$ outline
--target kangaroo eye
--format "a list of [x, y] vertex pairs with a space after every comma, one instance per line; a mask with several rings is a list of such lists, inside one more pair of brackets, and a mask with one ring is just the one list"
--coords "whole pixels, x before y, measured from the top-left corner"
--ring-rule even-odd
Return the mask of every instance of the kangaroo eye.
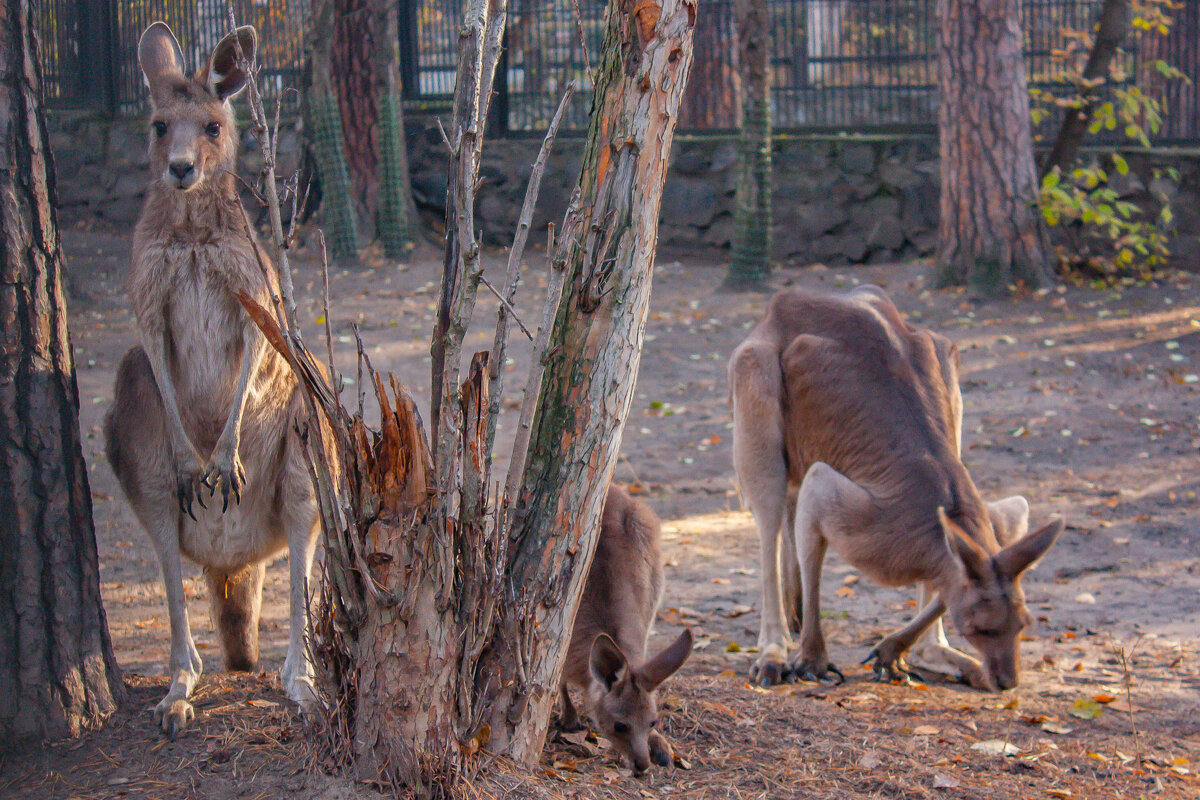
[[215, 139], [219, 137], [221, 130], [220, 124], [216, 122], [211, 122], [206, 127], [205, 131], [208, 136]]
[[656, 727], [658, 723], [658, 722], [657, 718], [649, 723], [649, 727], [652, 728]]
[[631, 731], [629, 725], [621, 721], [615, 721], [613, 727], [614, 732], [618, 734], [627, 734]]
[[161, 138], [167, 134], [167, 126], [165, 122], [159, 121], [154, 121], [152, 124], [152, 128], [155, 134], [159, 138]]

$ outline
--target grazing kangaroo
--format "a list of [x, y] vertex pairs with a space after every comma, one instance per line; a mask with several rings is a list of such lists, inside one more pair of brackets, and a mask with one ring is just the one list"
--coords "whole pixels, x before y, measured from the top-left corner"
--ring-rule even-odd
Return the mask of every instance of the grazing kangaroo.
[[230, 101], [244, 86], [248, 76], [238, 67], [237, 46], [252, 60], [258, 36], [248, 25], [221, 39], [208, 62], [190, 78], [185, 75], [182, 51], [167, 25], [157, 21], [144, 32], [138, 47], [138, 61], [150, 89], [153, 107], [149, 144], [152, 178], [135, 232], [129, 288], [142, 345], [127, 352], [117, 371], [113, 405], [105, 421], [106, 456], [159, 557], [168, 604], [171, 634], [169, 690], [153, 713], [164, 731], [173, 738], [194, 715], [188, 700], [203, 667], [191, 635], [181, 574], [181, 554], [203, 566], [228, 669], [253, 670], [258, 663], [258, 623], [266, 560], [287, 548], [290, 561], [290, 640], [282, 677], [288, 696], [305, 707], [314, 697], [305, 640], [307, 585], [318, 528], [317, 506], [296, 427], [304, 412], [296, 381], [283, 359], [270, 349], [233, 294], [241, 289], [268, 307], [276, 278], [265, 276], [258, 262], [270, 263], [262, 249], [248, 238], [234, 176], [237, 137]]
[[[765, 685], [794, 677], [817, 680], [843, 676], [829, 660], [819, 619], [819, 580], [827, 546], [865, 574], [884, 585], [921, 584], [923, 605], [908, 626], [884, 639], [871, 653], [877, 679], [904, 673], [903, 655], [948, 611], [957, 628], [982, 656], [982, 662], [947, 645], [941, 625], [922, 645], [923, 655], [940, 655], [979, 688], [1006, 690], [1019, 682], [1018, 634], [1030, 621], [1018, 578], [1052, 546], [1063, 525], [1059, 519], [1026, 536], [1029, 506], [1021, 496], [985, 504], [961, 461], [961, 404], [958, 349], [943, 336], [907, 324], [881, 289], [869, 285], [842, 296], [823, 296], [792, 288], [772, 296], [766, 314], [734, 352], [728, 365], [734, 424], [734, 462], [741, 491], [755, 519], [762, 547], [763, 606], [758, 658], [751, 675]], [[800, 648], [789, 662], [785, 604], [800, 620]], [[787, 516], [792, 540], [781, 549], [781, 526]]]
[[649, 507], [614, 484], [608, 489], [597, 546], [574, 624], [562, 680], [562, 726], [569, 731], [580, 726], [579, 717], [567, 691], [570, 686], [584, 691], [585, 708], [598, 732], [607, 737], [636, 775], [646, 772], [652, 762], [666, 767], [674, 757], [669, 743], [655, 727], [658, 720], [656, 689], [680, 668], [692, 650], [692, 634], [688, 628], [667, 647], [648, 661], [644, 659], [646, 643], [662, 596], [663, 582], [659, 520]]

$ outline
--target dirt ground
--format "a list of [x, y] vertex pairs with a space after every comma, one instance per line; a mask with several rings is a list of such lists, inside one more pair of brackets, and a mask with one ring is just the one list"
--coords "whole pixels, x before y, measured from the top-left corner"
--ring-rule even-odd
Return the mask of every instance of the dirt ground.
[[[859, 663], [876, 641], [912, 614], [914, 593], [877, 587], [832, 555], [826, 564], [822, 603], [831, 654], [849, 679], [839, 688], [800, 683], [769, 692], [745, 684], [758, 629], [759, 567], [753, 521], [740, 507], [733, 480], [725, 373], [727, 356], [764, 307], [764, 294], [720, 294], [723, 265], [659, 258], [640, 376], [616, 477], [637, 486], [663, 519], [668, 583], [655, 641], [665, 643], [687, 624], [699, 636], [696, 654], [666, 688], [667, 730], [683, 761], [638, 781], [589, 740], [558, 737], [533, 775], [505, 768], [476, 789], [484, 796], [547, 797], [831, 798], [1200, 797], [1200, 509], [1200, 297], [1196, 277], [1184, 272], [1150, 285], [1075, 287], [991, 301], [927, 288], [923, 263], [842, 269], [781, 268], [774, 282], [831, 289], [868, 281], [884, 286], [907, 317], [951, 336], [963, 351], [964, 459], [987, 499], [1022, 493], [1033, 506], [1033, 525], [1060, 513], [1068, 525], [1058, 544], [1024, 582], [1036, 621], [1022, 647], [1023, 686], [999, 696], [933, 677], [918, 686], [878, 685]], [[133, 317], [122, 290], [129, 242], [101, 232], [65, 232], [75, 295], [71, 320], [81, 395], [81, 421], [92, 486], [105, 603], [119, 661], [131, 686], [131, 701], [106, 728], [75, 741], [0, 756], [0, 798], [372, 797], [373, 791], [331, 771], [270, 673], [254, 676], [225, 676], [198, 569], [185, 573], [194, 635], [204, 661], [193, 726], [173, 744], [156, 735], [149, 712], [164, 691], [168, 640], [165, 601], [156, 560], [103, 459], [100, 433], [118, 359], [135, 340]], [[352, 365], [352, 323], [358, 323], [375, 367], [396, 372], [423, 399], [429, 387], [428, 342], [440, 256], [427, 247], [404, 269], [382, 264], [334, 272], [331, 310], [341, 365]], [[287, 635], [286, 564], [269, 569], [262, 625], [265, 670], [281, 667]], [[320, 274], [302, 257], [297, 272], [310, 338], [315, 337]], [[531, 288], [517, 305], [525, 320], [535, 320], [544, 261], [536, 252], [528, 259]], [[468, 345], [486, 348], [495, 301], [484, 294]], [[518, 335], [505, 396], [515, 404], [529, 351]], [[489, 274], [502, 271], [501, 254], [490, 255]]]

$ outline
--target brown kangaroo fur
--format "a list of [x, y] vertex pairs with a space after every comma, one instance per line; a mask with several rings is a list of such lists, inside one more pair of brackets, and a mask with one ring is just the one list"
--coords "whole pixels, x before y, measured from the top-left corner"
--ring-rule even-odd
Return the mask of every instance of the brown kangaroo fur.
[[317, 506], [296, 427], [304, 413], [295, 378], [242, 310], [233, 292], [243, 290], [268, 307], [276, 285], [266, 254], [248, 236], [233, 174], [238, 140], [230, 100], [244, 87], [247, 77], [237, 65], [237, 45], [252, 60], [258, 36], [249, 26], [225, 37], [193, 77], [185, 76], [182, 51], [168, 27], [160, 21], [147, 28], [139, 44], [139, 63], [150, 89], [153, 107], [150, 138], [151, 179], [143, 211], [135, 229], [129, 288], [142, 344], [126, 353], [117, 372], [113, 406], [105, 421], [106, 454], [159, 558], [171, 617], [170, 690], [154, 711], [156, 719], [172, 738], [194, 715], [188, 700], [203, 666], [192, 639], [182, 584], [180, 553], [204, 567], [228, 669], [255, 670], [258, 662], [258, 626], [265, 561], [288, 549], [291, 575], [291, 632], [282, 678], [289, 696], [304, 707], [313, 701], [311, 670], [306, 650], [307, 584], [318, 528]]
[[655, 727], [658, 720], [656, 689], [683, 664], [692, 650], [692, 632], [686, 628], [669, 646], [647, 661], [644, 653], [663, 590], [663, 571], [660, 547], [660, 522], [648, 505], [630, 496], [624, 489], [611, 484], [607, 494], [599, 539], [575, 620], [561, 685], [562, 710], [561, 725], [568, 730], [579, 727], [579, 717], [568, 693], [568, 686], [584, 691], [586, 710], [598, 732], [610, 740], [624, 761], [637, 775], [646, 771], [652, 761], [665, 767], [673, 761], [671, 745]]
[[[765, 315], [731, 357], [729, 372], [734, 422], [734, 462], [742, 495], [754, 516], [762, 544], [763, 602], [760, 651], [751, 676], [766, 685], [793, 677], [818, 680], [841, 674], [828, 658], [819, 620], [819, 579], [827, 546], [882, 585], [921, 584], [924, 597], [934, 597], [904, 629], [884, 639], [872, 653], [877, 679], [904, 673], [903, 654], [948, 611], [957, 628], [982, 656], [982, 662], [949, 647], [940, 626], [927, 648], [958, 668], [969, 682], [981, 688], [1009, 689], [1019, 682], [1018, 634], [1030, 621], [1019, 582], [1021, 574], [1051, 547], [1063, 526], [1060, 519], [1027, 536], [1028, 504], [1020, 496], [985, 504], [961, 461], [961, 404], [958, 349], [942, 336], [906, 323], [882, 290], [868, 285], [843, 296], [823, 296], [792, 288], [772, 297]], [[789, 660], [785, 605], [801, 618], [799, 652]], [[780, 530], [786, 516], [795, 547], [781, 547]]]

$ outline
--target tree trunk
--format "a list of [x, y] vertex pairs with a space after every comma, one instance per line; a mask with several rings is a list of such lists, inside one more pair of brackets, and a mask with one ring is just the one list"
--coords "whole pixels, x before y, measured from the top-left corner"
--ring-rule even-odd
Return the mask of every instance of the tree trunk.
[[727, 3], [708, 5], [698, 17], [694, 38], [693, 63], [679, 122], [679, 128], [693, 130], [736, 129], [741, 119], [737, 51], [726, 52], [729, 43], [736, 35], [738, 27], [734, 9]]
[[942, 285], [968, 283], [989, 291], [1003, 290], [1018, 282], [1037, 287], [1053, 281], [1047, 262], [1045, 237], [1036, 208], [1039, 186], [1033, 155], [1030, 108], [1024, 64], [1018, 0], [938, 0], [938, 54], [940, 163], [941, 183], [939, 242], [936, 259], [937, 281]]
[[770, 58], [771, 38], [766, 0], [737, 0], [738, 18], [738, 38], [742, 110], [738, 139], [739, 156], [730, 269], [725, 280], [726, 288], [738, 290], [762, 286], [770, 271], [772, 220], [771, 192], [772, 182], [772, 143], [770, 109]]
[[506, 593], [489, 651], [484, 652], [476, 681], [484, 692], [492, 750], [529, 764], [541, 753], [577, 607], [597, 539], [601, 511], [633, 395], [649, 301], [660, 201], [674, 132], [691, 65], [696, 0], [615, 0], [610, 6], [576, 200], [568, 214], [558, 258], [566, 265], [567, 289], [559, 306], [548, 352], [552, 353], [543, 382], [521, 492], [517, 498], [504, 586]]
[[0, 257], [0, 510], [0, 691], [0, 738], [73, 736], [103, 721], [125, 693], [113, 655], [99, 589], [98, 564], [89, 485], [79, 439], [78, 396], [63, 293], [63, 263], [53, 206], [54, 180], [40, 99], [41, 74], [34, 44], [35, 11], [27, 0], [0, 5], [0, 233], [3, 239]]
[[392, 0], [337, 0], [331, 61], [341, 115], [344, 145], [358, 218], [363, 224], [368, 238], [381, 240], [389, 257], [400, 257], [409, 250], [408, 211], [409, 187], [401, 108], [397, 83], [399, 68], [396, 3]]
[[1042, 166], [1041, 175], [1045, 176], [1056, 167], [1066, 170], [1072, 166], [1089, 124], [1099, 96], [1101, 87], [1106, 84], [1111, 62], [1130, 27], [1130, 12], [1131, 0], [1105, 0], [1099, 15], [1093, 46], [1083, 70], [1079, 93], [1082, 104], [1077, 108], [1068, 108], [1053, 146]]
[[338, 428], [349, 523], [327, 522], [326, 589], [314, 630], [334, 727], [353, 752], [360, 776], [398, 779], [419, 796], [450, 796], [462, 770], [482, 747], [527, 764], [538, 757], [544, 741], [574, 616], [598, 533], [600, 513], [631, 401], [647, 311], [662, 184], [690, 64], [696, 0], [617, 0], [610, 8], [580, 181], [554, 260], [555, 268], [540, 340], [550, 353], [529, 448], [513, 457], [527, 468], [512, 475], [520, 497], [489, 498], [491, 440], [488, 353], [475, 354], [466, 381], [457, 381], [462, 343], [482, 273], [472, 220], [482, 126], [504, 26], [504, 0], [471, 0], [464, 10], [454, 117], [448, 136], [452, 144], [446, 275], [442, 281], [446, 322], [434, 329], [444, 367], [433, 376], [441, 390], [432, 448], [412, 399], [397, 382], [370, 375], [380, 407], [381, 431], [372, 435], [359, 418], [337, 407], [314, 367], [301, 372]]
[[343, 142], [342, 119], [332, 75], [331, 37], [327, 33], [334, 25], [334, 0], [312, 0], [306, 17], [304, 99], [305, 128], [320, 180], [323, 225], [327, 233], [332, 257], [343, 263], [356, 261], [358, 253], [358, 235], [356, 215]]

